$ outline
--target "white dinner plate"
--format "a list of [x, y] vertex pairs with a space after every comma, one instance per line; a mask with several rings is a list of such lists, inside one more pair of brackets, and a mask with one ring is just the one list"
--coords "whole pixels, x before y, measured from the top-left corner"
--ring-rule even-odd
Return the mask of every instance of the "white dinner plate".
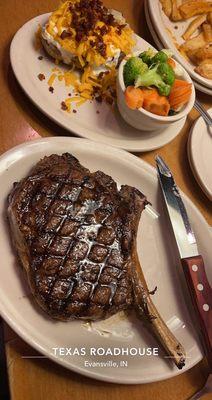
[[157, 34], [154, 28], [150, 15], [149, 11], [148, 2], [145, 0], [144, 3], [145, 16], [148, 28], [151, 35], [156, 45], [158, 50], [160, 50], [164, 48], [164, 47]]
[[[207, 126], [202, 117], [199, 117], [195, 123], [190, 133], [188, 144], [188, 152], [190, 164], [196, 178], [202, 189], [211, 201], [212, 199], [212, 128]], [[212, 117], [212, 108], [208, 112]]]
[[[11, 44], [10, 56], [12, 68], [19, 83], [25, 92], [38, 108], [54, 121], [74, 134], [93, 140], [125, 149], [129, 151], [139, 152], [152, 150], [163, 146], [175, 138], [182, 128], [185, 121], [184, 119], [176, 123], [165, 129], [155, 132], [146, 132], [138, 130], [130, 126], [123, 120], [116, 106], [112, 111], [111, 106], [104, 103], [100, 104], [95, 101], [87, 102], [83, 105], [77, 108], [77, 113], [68, 113], [61, 110], [61, 101], [68, 97], [71, 90], [58, 81], [54, 84], [55, 89], [53, 94], [49, 92], [47, 82], [52, 72], [54, 65], [53, 60], [47, 57], [46, 53], [36, 51], [33, 44], [34, 37], [38, 27], [38, 24], [42, 25], [47, 21], [49, 14], [44, 14], [33, 19], [26, 23], [16, 34]], [[145, 50], [152, 46], [136, 35], [137, 44], [133, 50]], [[44, 74], [46, 79], [42, 82], [37, 78], [40, 73]], [[43, 60], [37, 59], [40, 54], [44, 56]], [[63, 69], [68, 68], [61, 64], [59, 68]]]
[[207, 94], [211, 96], [212, 96], [212, 89], [207, 88], [207, 87], [200, 84], [200, 83], [193, 80], [193, 81], [195, 88], [202, 92]]
[[202, 85], [212, 90], [212, 80], [205, 78], [198, 74], [194, 70], [194, 66], [191, 62], [186, 60], [180, 53], [177, 49], [175, 43], [177, 42], [178, 45], [182, 44], [184, 41], [181, 36], [185, 31], [187, 27], [191, 21], [191, 19], [183, 21], [175, 22], [170, 21], [168, 17], [164, 14], [159, 0], [147, 0], [148, 2], [149, 11], [152, 22], [159, 37], [165, 48], [169, 48], [172, 50], [176, 60], [180, 62], [190, 75], [192, 79], [198, 82]]
[[[105, 381], [129, 384], [152, 382], [169, 378], [187, 370], [196, 364], [203, 357], [190, 316], [192, 312], [187, 308], [189, 303], [183, 277], [180, 272], [180, 264], [170, 226], [166, 216], [155, 169], [140, 159], [122, 150], [83, 139], [62, 137], [37, 140], [20, 145], [12, 149], [0, 157], [0, 185], [1, 189], [0, 206], [0, 239], [1, 259], [0, 268], [1, 272], [0, 287], [0, 313], [14, 330], [27, 342], [45, 356], [74, 371], [90, 377]], [[29, 173], [31, 167], [45, 155], [56, 153], [61, 154], [68, 151], [77, 157], [83, 165], [94, 171], [99, 169], [113, 177], [118, 184], [127, 184], [132, 185], [144, 192], [160, 216], [154, 217], [146, 211], [143, 212], [139, 226], [137, 244], [139, 257], [149, 288], [153, 289], [157, 284], [157, 290], [153, 299], [161, 314], [169, 327], [184, 346], [187, 354], [186, 365], [183, 370], [178, 370], [169, 359], [165, 357], [164, 352], [139, 320], [131, 314], [127, 316], [116, 316], [108, 320], [87, 325], [83, 321], [58, 322], [50, 319], [35, 303], [25, 282], [25, 277], [10, 243], [6, 214], [6, 205], [7, 197], [12, 188], [14, 182], [18, 181]], [[199, 248], [205, 260], [208, 279], [212, 278], [210, 266], [211, 239], [208, 225], [199, 212], [188, 198], [182, 195], [198, 241]], [[88, 354], [92, 347], [108, 349], [121, 348], [140, 348], [159, 347], [159, 356], [96, 356]], [[86, 348], [87, 355], [55, 355], [53, 348]], [[89, 363], [115, 361], [119, 367], [96, 366], [85, 366], [85, 360]], [[121, 367], [119, 363], [128, 361], [128, 366]]]
[[[145, 13], [147, 24], [148, 26], [153, 39], [156, 45], [159, 50], [163, 49], [165, 47], [163, 43], [161, 41], [154, 27], [154, 25], [151, 19], [151, 16], [149, 11], [148, 0], [145, 0]], [[212, 96], [212, 90], [196, 81], [193, 78], [193, 83], [196, 89], [197, 89], [202, 92]]]

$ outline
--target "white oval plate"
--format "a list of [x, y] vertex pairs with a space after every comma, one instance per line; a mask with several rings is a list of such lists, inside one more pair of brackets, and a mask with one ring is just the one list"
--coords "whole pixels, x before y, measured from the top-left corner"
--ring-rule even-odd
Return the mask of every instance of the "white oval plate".
[[[196, 178], [202, 189], [211, 201], [212, 199], [212, 164], [211, 160], [212, 156], [212, 128], [207, 126], [202, 117], [199, 117], [195, 123], [192, 129], [189, 137], [188, 146], [188, 151], [190, 164]], [[212, 108], [208, 112], [212, 117]]]
[[[123, 120], [116, 107], [113, 111], [110, 106], [104, 103], [100, 104], [95, 101], [91, 103], [89, 101], [80, 107], [74, 107], [78, 110], [76, 114], [65, 112], [61, 110], [61, 101], [68, 97], [68, 93], [71, 92], [70, 88], [66, 88], [63, 83], [57, 81], [54, 85], [55, 89], [53, 94], [49, 92], [47, 82], [55, 65], [52, 59], [48, 58], [44, 52], [35, 50], [33, 43], [38, 24], [42, 25], [47, 21], [49, 14], [44, 14], [31, 20], [21, 27], [13, 39], [11, 45], [10, 54], [11, 64], [16, 77], [23, 90], [38, 108], [58, 124], [75, 134], [86, 138], [125, 149], [129, 151], [139, 152], [152, 150], [163, 146], [175, 138], [180, 131], [185, 121], [184, 119], [165, 129], [155, 132], [143, 132], [132, 127]], [[152, 46], [136, 35], [137, 44], [133, 50], [145, 50]], [[38, 73], [43, 73], [47, 78], [41, 82], [38, 78]], [[45, 57], [42, 61], [38, 60], [39, 53]], [[60, 69], [68, 69], [61, 64]], [[100, 112], [98, 115], [97, 110]]]
[[151, 19], [149, 10], [148, 3], [146, 0], [144, 3], [145, 16], [148, 28], [153, 39], [156, 45], [158, 50], [160, 50], [164, 48], [164, 47], [157, 34], [154, 27]]
[[[145, 6], [145, 13], [147, 24], [148, 26], [153, 39], [158, 49], [160, 50], [164, 48], [164, 44], [161, 41], [154, 27], [149, 10], [149, 8], [147, 0], [146, 0], [144, 4]], [[193, 79], [193, 83], [195, 87], [195, 88], [202, 92], [212, 96], [212, 89], [207, 88], [207, 87], [202, 85], [194, 80]]]
[[[174, 56], [178, 62], [180, 62], [194, 80], [198, 82], [202, 85], [212, 89], [212, 80], [204, 78], [198, 74], [194, 71], [194, 65], [190, 62], [185, 59], [179, 52], [176, 47], [171, 36], [172, 34], [176, 40], [178, 44], [182, 44], [184, 40], [180, 37], [184, 32], [189, 24], [190, 20], [175, 22], [170, 21], [168, 17], [163, 13], [161, 5], [159, 0], [145, 0], [148, 1], [149, 11], [152, 22], [159, 37], [165, 48], [170, 48], [173, 52]], [[176, 25], [178, 29], [175, 29]]]
[[[186, 371], [202, 359], [202, 353], [195, 334], [195, 329], [192, 325], [188, 308], [188, 298], [183, 296], [184, 289], [180, 281], [180, 265], [175, 244], [164, 209], [155, 169], [135, 156], [116, 148], [83, 139], [62, 137], [37, 140], [17, 146], [6, 153], [0, 158], [0, 185], [1, 189], [0, 206], [0, 245], [1, 253], [0, 276], [0, 313], [14, 330], [27, 342], [44, 355], [64, 366], [76, 372], [104, 381], [131, 384], [152, 382], [169, 378]], [[137, 348], [158, 347], [157, 343], [145, 329], [140, 321], [131, 315], [124, 319], [115, 315], [115, 319], [97, 323], [90, 327], [86, 326], [82, 321], [58, 322], [51, 320], [35, 303], [29, 293], [22, 270], [18, 264], [10, 243], [6, 215], [6, 200], [14, 181], [18, 181], [27, 174], [32, 166], [42, 157], [54, 153], [60, 154], [69, 151], [79, 159], [81, 163], [93, 171], [100, 169], [114, 178], [118, 184], [131, 184], [144, 192], [153, 206], [160, 214], [160, 218], [155, 218], [145, 210], [142, 215], [138, 233], [138, 252], [148, 285], [151, 290], [157, 285], [158, 289], [154, 296], [154, 301], [169, 327], [185, 347], [187, 354], [186, 366], [180, 372], [165, 355], [163, 351], [159, 346], [159, 356], [140, 357], [120, 356], [95, 357], [89, 355], [90, 347], [98, 347], [109, 348], [119, 347], [128, 348], [133, 347]], [[199, 248], [204, 257], [208, 273], [212, 276], [209, 267], [210, 252], [211, 246], [209, 228], [202, 216], [189, 199], [183, 196], [195, 232], [197, 236]], [[53, 349], [58, 347], [69, 348], [79, 348], [86, 347], [87, 356], [63, 356], [55, 355]], [[84, 362], [105, 362], [111, 360], [115, 362], [128, 361], [128, 367], [85, 367]]]
[[211, 96], [212, 96], [212, 88], [211, 90], [205, 86], [201, 85], [200, 83], [193, 80], [194, 85], [196, 89]]

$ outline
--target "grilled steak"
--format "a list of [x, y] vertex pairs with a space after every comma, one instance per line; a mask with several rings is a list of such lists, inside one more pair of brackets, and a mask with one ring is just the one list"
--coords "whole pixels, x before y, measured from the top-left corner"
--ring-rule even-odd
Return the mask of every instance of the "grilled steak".
[[146, 323], [158, 337], [166, 349], [173, 357], [178, 367], [182, 367], [184, 363], [184, 352], [182, 347], [168, 329], [155, 308], [150, 298], [136, 252], [136, 234], [141, 213], [147, 203], [145, 196], [135, 188], [125, 185], [118, 190], [116, 184], [112, 178], [99, 171], [92, 173], [80, 164], [78, 160], [70, 154], [52, 155], [41, 160], [31, 171], [30, 175], [15, 185], [9, 197], [9, 204], [8, 213], [13, 237], [18, 254], [26, 273], [31, 290], [37, 302], [51, 317], [63, 320], [75, 318], [91, 319], [93, 320], [107, 317], [121, 310], [134, 306]]

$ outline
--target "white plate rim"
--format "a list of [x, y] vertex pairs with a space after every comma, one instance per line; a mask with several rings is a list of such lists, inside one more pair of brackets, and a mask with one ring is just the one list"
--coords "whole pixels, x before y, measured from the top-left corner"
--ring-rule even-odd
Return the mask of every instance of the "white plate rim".
[[144, 2], [144, 6], [146, 21], [147, 22], [150, 33], [155, 43], [159, 50], [163, 49], [163, 45], [160, 40], [154, 28], [153, 23], [151, 19], [150, 13], [149, 11], [149, 7], [147, 1], [145, 0]]
[[[76, 122], [67, 118], [67, 116], [58, 116], [51, 113], [49, 109], [38, 93], [33, 92], [33, 97], [31, 93], [31, 86], [23, 83], [22, 67], [17, 66], [17, 62], [16, 54], [17, 50], [16, 48], [21, 36], [25, 29], [35, 23], [38, 24], [41, 19], [46, 19], [51, 13], [46, 13], [33, 18], [25, 23], [16, 33], [10, 45], [10, 60], [13, 71], [18, 82], [25, 93], [28, 97], [39, 110], [58, 125], [66, 129], [73, 134], [82, 137], [107, 144], [133, 152], [142, 152], [154, 150], [167, 144], [175, 138], [180, 132], [185, 122], [185, 119], [178, 121], [170, 128], [160, 130], [163, 136], [159, 133], [152, 138], [146, 139], [145, 142], [139, 139], [133, 140], [128, 140], [117, 138], [109, 138], [109, 140], [96, 131], [94, 130], [88, 132], [87, 127], [81, 126]], [[143, 39], [136, 35], [136, 37], [148, 47], [152, 47], [153, 46]]]
[[[0, 311], [3, 317], [6, 321], [18, 334], [21, 338], [31, 345], [37, 350], [52, 360], [69, 369], [88, 377], [97, 379], [102, 381], [129, 384], [154, 382], [173, 377], [182, 373], [196, 365], [202, 358], [200, 355], [189, 367], [179, 370], [171, 371], [169, 375], [165, 374], [159, 376], [153, 380], [147, 378], [142, 380], [142, 382], [134, 381], [133, 380], [122, 382], [114, 379], [107, 376], [105, 377], [97, 372], [87, 371], [80, 367], [71, 365], [59, 358], [50, 353], [37, 342], [32, 340], [28, 332], [23, 330], [18, 326], [17, 321], [12, 320], [10, 316], [7, 315], [7, 308], [2, 308], [2, 304], [0, 301]], [[61, 137], [52, 137], [46, 138], [38, 139], [18, 145], [4, 153], [0, 158], [0, 165], [12, 157], [13, 153], [17, 152], [20, 150], [25, 150], [30, 147], [36, 146], [40, 144], [47, 144], [53, 142], [59, 143], [63, 140], [70, 143], [73, 142], [88, 144], [94, 148], [102, 147], [101, 143], [79, 138]], [[105, 148], [112, 152], [123, 160], [128, 162], [134, 166], [136, 170], [144, 169], [156, 183], [157, 179], [156, 169], [144, 161], [131, 154], [119, 149], [106, 145]], [[182, 193], [182, 195], [186, 202], [193, 210], [204, 225], [210, 235], [211, 232], [207, 223], [200, 212], [186, 195]], [[11, 164], [7, 164], [8, 168]], [[15, 162], [13, 158], [12, 163]]]
[[159, 0], [145, 0], [148, 1], [149, 8], [149, 12], [151, 17], [152, 22], [158, 35], [160, 39], [160, 40], [166, 48], [170, 48], [173, 52], [175, 57], [182, 65], [187, 71], [191, 76], [192, 78], [204, 86], [205, 86], [210, 89], [212, 89], [212, 84], [211, 80], [202, 77], [194, 71], [190, 63], [186, 61], [176, 48], [174, 44], [166, 31], [166, 29], [162, 20], [160, 12], [160, 8]]
[[[202, 121], [202, 117], [200, 116], [195, 122], [192, 127], [190, 131], [187, 147], [188, 156], [191, 168], [195, 178], [203, 191], [209, 199], [211, 202], [212, 200], [212, 191], [207, 185], [202, 178], [199, 172], [198, 173], [198, 168], [196, 164], [194, 159], [194, 155], [192, 149], [194, 146], [194, 142], [196, 134], [195, 132], [196, 132], [197, 125], [200, 121], [200, 118]], [[208, 110], [207, 110], [212, 116], [212, 108]]]

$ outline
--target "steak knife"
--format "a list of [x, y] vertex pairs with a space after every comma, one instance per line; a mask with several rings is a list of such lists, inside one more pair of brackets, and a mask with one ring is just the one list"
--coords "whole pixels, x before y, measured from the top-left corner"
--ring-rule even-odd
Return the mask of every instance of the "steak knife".
[[165, 202], [179, 252], [183, 269], [188, 287], [199, 324], [201, 340], [202, 344], [210, 366], [212, 368], [212, 288], [211, 288], [206, 275], [203, 258], [199, 253], [194, 233], [191, 227], [186, 210], [179, 191], [172, 174], [170, 170], [161, 157], [157, 156], [156, 162], [159, 180]]

